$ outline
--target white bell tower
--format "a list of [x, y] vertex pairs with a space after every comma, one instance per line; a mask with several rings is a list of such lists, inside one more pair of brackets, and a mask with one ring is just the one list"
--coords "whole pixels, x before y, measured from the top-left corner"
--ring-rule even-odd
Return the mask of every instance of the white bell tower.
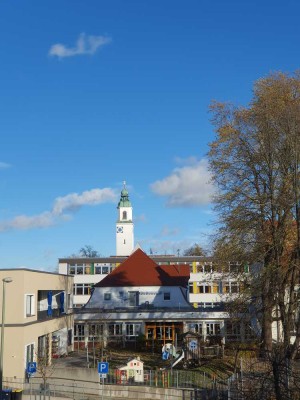
[[118, 218], [116, 224], [116, 256], [129, 256], [132, 252], [134, 248], [134, 227], [132, 217], [132, 208], [127, 189], [126, 188], [126, 183], [124, 180], [123, 184], [123, 188], [121, 192], [121, 197], [117, 207], [118, 211]]

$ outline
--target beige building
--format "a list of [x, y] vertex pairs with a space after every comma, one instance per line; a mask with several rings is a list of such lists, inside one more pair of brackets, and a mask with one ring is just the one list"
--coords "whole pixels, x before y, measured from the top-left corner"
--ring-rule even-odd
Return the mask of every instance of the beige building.
[[[0, 269], [0, 311], [4, 302], [5, 308], [5, 318], [3, 339], [4, 343], [3, 364], [3, 378], [24, 378], [28, 362], [41, 361], [51, 363], [51, 359], [62, 355], [73, 349], [73, 316], [71, 312], [72, 304], [73, 277], [59, 274], [27, 269]], [[0, 318], [2, 322], [2, 311]]]

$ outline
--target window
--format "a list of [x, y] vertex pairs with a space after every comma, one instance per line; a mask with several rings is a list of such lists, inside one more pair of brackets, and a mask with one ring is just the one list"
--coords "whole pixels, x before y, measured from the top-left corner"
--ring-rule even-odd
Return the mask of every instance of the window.
[[73, 294], [76, 295], [89, 295], [91, 294], [91, 290], [93, 285], [91, 284], [74, 284], [73, 289]]
[[26, 360], [26, 367], [29, 362], [33, 362], [34, 360], [34, 343], [32, 343], [30, 344], [25, 346]]
[[73, 344], [73, 340], [71, 339], [73, 339], [72, 335], [73, 333], [72, 329], [69, 329], [68, 331], [67, 338], [67, 342], [68, 346], [72, 345]]
[[76, 275], [81, 274], [79, 275], [86, 274], [90, 274], [91, 268], [90, 269], [90, 264], [87, 265], [83, 263], [79, 264], [73, 263], [75, 264], [69, 264], [68, 268], [70, 276], [71, 275]]
[[140, 333], [141, 329], [141, 325], [139, 324], [126, 324], [126, 334], [127, 338], [126, 339], [134, 338], [137, 337]]
[[110, 301], [111, 299], [111, 293], [105, 293], [104, 296], [104, 300], [106, 301]]
[[139, 292], [135, 291], [129, 291], [128, 293], [129, 301], [129, 305], [130, 307], [134, 307], [139, 305]]
[[191, 323], [189, 324], [188, 325], [189, 329], [191, 332], [195, 332], [202, 336], [203, 332], [202, 334], [202, 323]]
[[35, 296], [32, 294], [26, 294], [25, 297], [25, 303], [26, 311], [25, 313], [26, 317], [34, 316], [35, 314], [35, 303], [34, 305], [35, 300]]
[[43, 335], [43, 336], [38, 337], [38, 356], [39, 358], [43, 358], [47, 356], [48, 344], [48, 339], [47, 335]]
[[223, 292], [226, 293], [238, 293], [239, 291], [239, 286], [238, 282], [231, 282], [231, 281], [223, 284]]
[[232, 282], [231, 285], [231, 293], [238, 293], [238, 283], [236, 282]]
[[189, 293], [193, 293], [193, 282], [190, 282], [189, 285]]
[[221, 331], [220, 324], [218, 323], [207, 323], [206, 326], [206, 331], [207, 335], [220, 335]]
[[85, 325], [83, 324], [74, 324], [74, 340], [77, 341], [84, 341], [85, 337]]
[[197, 273], [202, 273], [203, 271], [203, 266], [201, 265], [197, 265], [196, 270]]
[[206, 262], [203, 267], [203, 272], [206, 273], [211, 273], [212, 271], [212, 264], [210, 263], [206, 264]]
[[94, 339], [95, 340], [102, 338], [104, 329], [102, 324], [92, 324], [88, 326], [89, 330], [89, 339], [92, 340]]
[[127, 212], [125, 211], [123, 211], [123, 220], [127, 220]]
[[112, 267], [108, 265], [98, 265], [96, 266], [95, 267], [95, 274], [108, 274], [112, 271]]
[[109, 336], [121, 336], [122, 334], [122, 324], [109, 324], [108, 328], [109, 334]]
[[221, 292], [219, 290], [219, 283], [217, 282], [213, 282], [212, 285], [212, 291], [213, 293], [217, 293]]
[[244, 266], [239, 263], [234, 262], [230, 262], [229, 265], [229, 269], [231, 273], [240, 273], [244, 271]]
[[199, 292], [200, 294], [207, 293], [211, 293], [211, 286], [207, 284], [203, 284], [205, 285], [200, 285], [199, 288]]
[[164, 292], [164, 300], [170, 300], [171, 298], [171, 296], [170, 292]]
[[168, 326], [166, 327], [165, 328], [165, 339], [172, 340], [173, 334], [173, 332], [172, 327]]
[[75, 275], [76, 271], [76, 265], [71, 264], [70, 266], [69, 264], [69, 274], [74, 275]]
[[202, 336], [203, 334], [203, 330], [202, 323], [198, 323], [196, 324], [195, 325], [195, 332], [199, 333], [198, 334]]
[[81, 264], [80, 266], [77, 266], [77, 276], [79, 274], [83, 274], [84, 268]]
[[229, 339], [234, 340], [238, 340], [240, 337], [241, 332], [240, 331], [240, 324], [236, 322], [232, 322], [228, 321], [226, 323], [226, 337]]

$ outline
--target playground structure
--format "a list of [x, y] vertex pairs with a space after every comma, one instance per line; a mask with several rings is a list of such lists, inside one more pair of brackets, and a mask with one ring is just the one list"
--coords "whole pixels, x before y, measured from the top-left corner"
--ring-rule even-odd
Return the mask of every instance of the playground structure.
[[195, 367], [200, 365], [201, 353], [201, 336], [195, 333], [188, 332], [183, 335], [183, 347], [182, 345], [183, 350], [182, 350], [184, 355], [183, 362], [183, 368]]
[[196, 333], [191, 332], [187, 332], [182, 335], [182, 341], [181, 350], [178, 354], [175, 347], [172, 343], [168, 343], [162, 347], [162, 358], [165, 360], [170, 360], [171, 361], [169, 366], [163, 369], [168, 369], [174, 367], [181, 362], [183, 363], [183, 368], [185, 369], [197, 367], [201, 364], [201, 358], [212, 357], [218, 357], [220, 354], [220, 345], [210, 346], [206, 346], [203, 344], [201, 336]]
[[138, 383], [144, 382], [144, 363], [141, 361], [139, 357], [132, 359], [128, 361], [126, 365], [118, 367], [116, 371], [116, 379], [118, 384], [122, 383], [135, 382], [140, 382]]
[[201, 337], [197, 334], [189, 332], [182, 335], [182, 343], [181, 352], [177, 353], [175, 346], [171, 343], [165, 344], [162, 348], [162, 358], [165, 360], [171, 360], [170, 365], [162, 370], [174, 367], [181, 362], [183, 362], [183, 367], [186, 368], [198, 366], [200, 363], [200, 353], [201, 345], [200, 347]]

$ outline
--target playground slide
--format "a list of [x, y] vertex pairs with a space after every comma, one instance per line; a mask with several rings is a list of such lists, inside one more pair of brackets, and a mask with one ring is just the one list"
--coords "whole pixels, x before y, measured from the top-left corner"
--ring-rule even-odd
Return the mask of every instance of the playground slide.
[[184, 360], [184, 350], [182, 350], [182, 352], [174, 361], [171, 366], [172, 369], [175, 365], [177, 365], [183, 358]]
[[183, 359], [184, 359], [184, 350], [182, 350], [182, 353], [178, 355], [172, 363], [172, 364], [167, 367], [163, 368], [160, 368], [160, 370], [163, 370], [161, 371], [172, 368], [176, 365]]

